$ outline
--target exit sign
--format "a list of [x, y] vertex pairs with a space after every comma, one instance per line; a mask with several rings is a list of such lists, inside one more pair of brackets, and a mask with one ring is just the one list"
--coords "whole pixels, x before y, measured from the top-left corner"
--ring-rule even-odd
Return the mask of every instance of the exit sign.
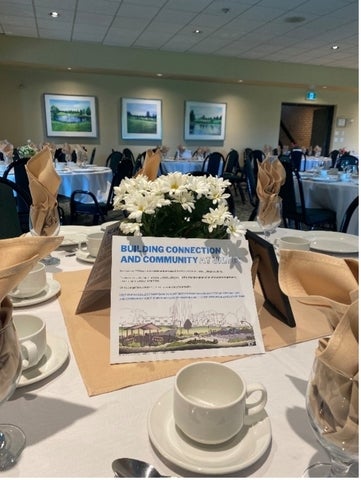
[[312, 91], [307, 91], [306, 94], [306, 100], [310, 100], [311, 101], [316, 100], [317, 96], [316, 92]]

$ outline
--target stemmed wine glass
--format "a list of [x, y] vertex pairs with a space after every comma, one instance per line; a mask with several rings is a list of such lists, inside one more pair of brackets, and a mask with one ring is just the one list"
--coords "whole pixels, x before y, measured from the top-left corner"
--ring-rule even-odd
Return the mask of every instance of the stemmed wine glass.
[[314, 433], [320, 443], [327, 451], [330, 457], [330, 463], [317, 463], [307, 468], [304, 473], [303, 477], [346, 477], [353, 476], [352, 467], [358, 465], [358, 427], [349, 429], [345, 432], [345, 428], [340, 427], [340, 419], [345, 422], [350, 411], [351, 398], [350, 389], [352, 385], [352, 379], [347, 378], [344, 374], [332, 369], [323, 363], [316, 357], [313, 366], [310, 379], [308, 383], [306, 397], [306, 407], [310, 423]]
[[[36, 236], [57, 236], [60, 231], [60, 222], [59, 213], [57, 207], [55, 207], [50, 215], [46, 219], [46, 223], [41, 229], [41, 233], [33, 224], [33, 220], [36, 214], [35, 209], [31, 204], [29, 214], [29, 228], [31, 235]], [[41, 259], [41, 263], [48, 265], [57, 265], [60, 263], [60, 259], [49, 254], [45, 257]]]
[[[1, 375], [0, 386], [0, 405], [8, 400], [13, 393], [16, 387], [22, 371], [22, 359], [20, 351], [20, 347], [14, 325], [11, 316], [6, 314], [2, 311], [0, 314], [0, 352], [1, 362], [0, 371]], [[9, 424], [0, 424], [0, 471], [6, 470], [13, 466], [25, 446], [25, 435], [19, 427]]]
[[282, 218], [282, 197], [278, 197], [270, 201], [260, 199], [258, 207], [257, 217], [257, 221], [263, 231], [266, 240], [276, 231], [277, 227], [281, 224]]

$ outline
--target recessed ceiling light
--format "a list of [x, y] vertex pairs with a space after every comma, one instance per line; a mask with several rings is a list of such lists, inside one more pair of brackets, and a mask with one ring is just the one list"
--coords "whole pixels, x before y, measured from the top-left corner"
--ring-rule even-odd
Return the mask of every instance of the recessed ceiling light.
[[239, 78], [238, 83], [243, 83], [243, 81], [244, 80], [240, 79]]
[[72, 70], [72, 67], [67, 67], [67, 70], [70, 71]]
[[57, 12], [55, 11], [53, 11], [49, 13], [49, 17], [50, 16], [53, 18], [57, 18], [61, 15]]
[[157, 73], [157, 75], [158, 77], [162, 77], [164, 75], [161, 73]]
[[285, 22], [290, 23], [300, 23], [304, 21], [305, 21], [305, 17], [299, 16], [293, 16], [285, 18]]
[[200, 34], [203, 32], [199, 29], [197, 29], [192, 32], [196, 34]]
[[331, 48], [334, 50], [338, 50], [339, 48], [339, 46], [337, 45], [333, 45]]

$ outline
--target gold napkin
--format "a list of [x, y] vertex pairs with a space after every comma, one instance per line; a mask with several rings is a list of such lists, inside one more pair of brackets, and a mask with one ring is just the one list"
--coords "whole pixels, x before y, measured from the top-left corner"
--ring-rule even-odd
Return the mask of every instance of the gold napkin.
[[142, 169], [138, 171], [137, 176], [142, 175], [146, 176], [149, 180], [153, 181], [157, 178], [160, 164], [161, 160], [161, 153], [158, 148], [155, 153], [150, 149], [148, 149], [145, 157], [144, 164]]
[[54, 168], [51, 152], [47, 146], [44, 149], [32, 157], [26, 164], [26, 169], [29, 180], [29, 186], [32, 198], [33, 207], [31, 211], [31, 219], [33, 228], [37, 235], [48, 236], [54, 235], [59, 224], [57, 208], [57, 195], [61, 180]]
[[359, 368], [358, 355], [359, 346], [358, 339], [358, 299], [348, 307], [330, 338], [320, 339], [316, 354], [316, 359], [313, 376], [308, 392], [309, 406], [318, 424], [322, 426], [324, 438], [336, 445], [347, 453], [352, 452], [355, 456], [358, 451], [358, 372]]
[[0, 303], [5, 297], [27, 274], [31, 270], [35, 263], [58, 247], [64, 237], [39, 237], [24, 236], [13, 238], [0, 240]]
[[296, 298], [300, 302], [318, 307], [325, 312], [332, 327], [335, 328], [352, 302], [358, 298], [358, 260], [339, 258], [308, 251], [286, 250], [280, 250], [279, 273], [279, 282], [281, 290], [290, 297]]
[[258, 216], [262, 225], [269, 225], [276, 222], [280, 217], [280, 210], [278, 205], [280, 201], [279, 193], [280, 187], [284, 184], [286, 176], [285, 170], [279, 159], [271, 159], [269, 155], [261, 162], [257, 161], [258, 165], [258, 170], [257, 185], [256, 189], [259, 200]]

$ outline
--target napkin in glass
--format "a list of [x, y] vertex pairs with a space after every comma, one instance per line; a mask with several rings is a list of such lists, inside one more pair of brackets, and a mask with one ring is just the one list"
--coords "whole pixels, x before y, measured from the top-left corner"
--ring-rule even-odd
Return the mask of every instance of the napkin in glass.
[[144, 162], [143, 167], [136, 175], [145, 175], [148, 179], [152, 181], [156, 179], [158, 175], [159, 168], [161, 161], [161, 153], [159, 149], [154, 152], [150, 149], [148, 149], [145, 158]]
[[280, 211], [278, 205], [280, 199], [279, 195], [280, 187], [285, 183], [286, 173], [284, 167], [278, 158], [272, 160], [269, 155], [261, 162], [257, 161], [258, 167], [257, 185], [256, 189], [259, 202], [258, 214], [259, 220], [262, 225], [267, 225], [275, 223], [279, 219]]
[[57, 195], [61, 180], [53, 165], [52, 156], [48, 147], [45, 148], [32, 157], [25, 166], [29, 180], [29, 187], [32, 198], [31, 218], [33, 229], [37, 235], [46, 236], [55, 235], [59, 225], [57, 208], [58, 204], [57, 199]]
[[285, 250], [280, 250], [279, 271], [279, 284], [282, 291], [290, 297], [296, 298], [299, 302], [310, 305], [314, 305], [325, 313], [331, 326], [334, 330], [348, 308], [358, 297], [358, 259], [340, 258], [309, 251]]

